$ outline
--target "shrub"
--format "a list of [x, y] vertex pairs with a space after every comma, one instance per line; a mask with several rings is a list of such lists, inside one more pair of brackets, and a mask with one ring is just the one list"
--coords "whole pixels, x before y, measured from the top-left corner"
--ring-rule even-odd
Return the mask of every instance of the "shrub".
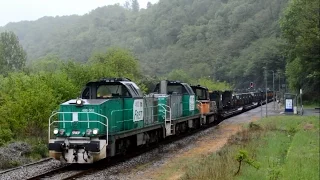
[[239, 163], [238, 169], [236, 173], [234, 174], [237, 175], [238, 175], [240, 171], [242, 163], [243, 162], [257, 169], [261, 168], [259, 167], [261, 166], [257, 163], [251, 158], [249, 158], [248, 153], [247, 151], [243, 150], [239, 150], [239, 151], [235, 158]]
[[48, 151], [47, 144], [37, 144], [33, 146], [32, 149], [32, 154], [34, 158], [39, 159], [36, 157], [40, 156], [38, 157], [43, 158], [48, 157]]
[[13, 167], [30, 162], [31, 162], [31, 159], [30, 159], [26, 156], [29, 155], [31, 151], [31, 146], [28, 144], [24, 142], [14, 142], [16, 143], [11, 143], [6, 146], [0, 148], [0, 169], [12, 168]]

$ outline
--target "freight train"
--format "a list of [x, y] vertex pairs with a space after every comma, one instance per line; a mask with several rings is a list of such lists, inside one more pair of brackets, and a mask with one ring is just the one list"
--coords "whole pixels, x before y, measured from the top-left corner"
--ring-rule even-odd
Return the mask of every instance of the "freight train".
[[[152, 93], [144, 95], [138, 86], [133, 82], [126, 78], [104, 78], [97, 81], [87, 83], [79, 98], [70, 100], [61, 104], [58, 112], [53, 112], [49, 119], [49, 127], [48, 132], [49, 142], [48, 147], [50, 157], [69, 163], [92, 163], [107, 158], [123, 154], [136, 148], [158, 142], [170, 136], [177, 135], [213, 122], [253, 108], [265, 102], [265, 92], [257, 92], [234, 94], [230, 91], [210, 91], [206, 88], [199, 85], [194, 86], [178, 81], [169, 81], [165, 80], [158, 83]], [[272, 98], [272, 91], [266, 94]]]

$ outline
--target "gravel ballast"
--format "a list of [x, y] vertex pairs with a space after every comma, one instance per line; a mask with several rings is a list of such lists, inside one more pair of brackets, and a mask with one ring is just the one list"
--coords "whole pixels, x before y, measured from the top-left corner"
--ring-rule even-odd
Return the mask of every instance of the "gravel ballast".
[[0, 179], [3, 180], [17, 180], [30, 178], [37, 175], [41, 174], [59, 167], [63, 165], [59, 162], [59, 161], [51, 159], [51, 160], [39, 163], [25, 167], [22, 166], [22, 167], [12, 171], [1, 174], [0, 175]]

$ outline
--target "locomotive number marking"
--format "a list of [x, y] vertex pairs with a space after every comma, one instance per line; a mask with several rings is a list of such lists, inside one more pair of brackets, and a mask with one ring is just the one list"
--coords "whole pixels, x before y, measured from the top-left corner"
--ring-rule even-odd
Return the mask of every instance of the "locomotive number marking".
[[136, 99], [135, 101], [134, 99], [133, 108], [133, 121], [139, 121], [143, 120], [143, 99]]
[[82, 109], [82, 112], [94, 112], [94, 109]]
[[189, 111], [193, 111], [195, 108], [195, 96], [194, 95], [190, 95], [189, 102]]
[[139, 110], [141, 111], [135, 110], [135, 116], [134, 114], [135, 118], [133, 119], [141, 119], [143, 114], [143, 111]]

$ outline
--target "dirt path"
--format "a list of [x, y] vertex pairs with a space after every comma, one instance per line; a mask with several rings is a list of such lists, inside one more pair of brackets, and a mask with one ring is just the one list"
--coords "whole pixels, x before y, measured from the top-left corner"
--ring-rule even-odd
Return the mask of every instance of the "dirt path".
[[181, 164], [181, 166], [177, 168], [174, 167], [176, 162], [182, 162], [187, 160], [185, 159], [192, 159], [209, 155], [209, 154], [217, 151], [223, 147], [227, 142], [230, 137], [235, 134], [241, 130], [241, 126], [239, 125], [223, 125], [218, 128], [216, 132], [211, 133], [207, 136], [199, 139], [195, 142], [195, 148], [193, 148], [180, 154], [175, 157], [171, 159], [165, 164], [154, 171], [155, 172], [145, 174], [145, 177], [141, 178], [143, 179], [158, 179], [162, 179], [163, 172], [170, 172], [170, 168], [175, 168], [176, 171], [167, 174], [165, 177], [169, 177], [170, 180], [175, 180], [180, 178], [184, 173], [185, 165], [189, 165], [187, 164]]
[[[181, 178], [184, 174], [184, 170], [186, 165], [191, 165], [182, 163], [176, 168], [177, 162], [187, 162], [194, 159], [197, 159], [197, 157], [205, 157], [221, 149], [227, 143], [229, 138], [239, 132], [242, 128], [242, 124], [235, 124], [223, 123], [218, 126], [215, 130], [205, 136], [198, 139], [195, 143], [194, 147], [186, 151], [180, 153], [173, 158], [172, 158], [166, 163], [159, 167], [160, 168], [155, 169], [149, 173], [145, 173], [144, 176], [139, 176], [139, 179], [165, 179], [176, 180]], [[246, 121], [250, 122], [255, 121], [259, 119], [258, 117], [254, 117]], [[175, 171], [170, 170], [175, 168]]]

